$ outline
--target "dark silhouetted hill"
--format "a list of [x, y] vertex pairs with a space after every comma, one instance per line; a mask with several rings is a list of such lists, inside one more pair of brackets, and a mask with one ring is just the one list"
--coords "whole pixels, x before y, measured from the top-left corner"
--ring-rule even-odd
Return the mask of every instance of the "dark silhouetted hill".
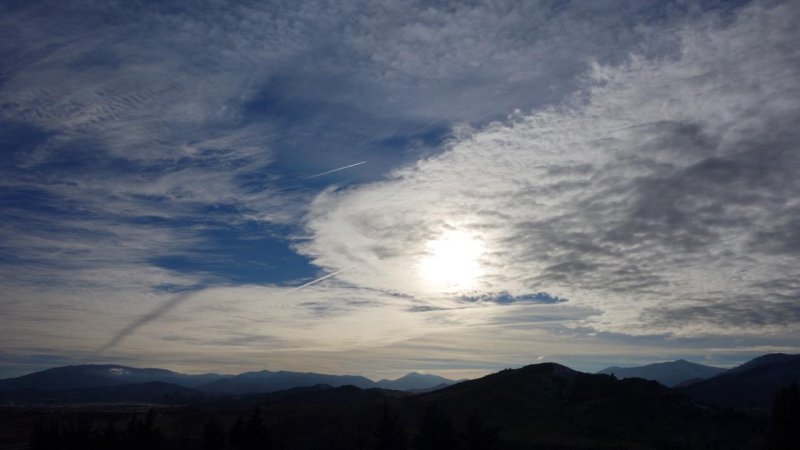
[[698, 400], [717, 406], [744, 409], [757, 409], [770, 407], [777, 392], [781, 389], [800, 379], [800, 355], [771, 354], [757, 358], [718, 376], [679, 388], [680, 391]]
[[306, 389], [283, 391], [278, 392], [279, 396], [276, 401], [288, 404], [329, 404], [344, 403], [367, 402], [379, 402], [386, 399], [396, 399], [406, 397], [412, 395], [401, 391], [394, 391], [377, 388], [364, 389], [349, 385], [337, 387], [326, 386], [325, 388], [316, 387], [318, 389]]
[[199, 391], [174, 384], [162, 382], [149, 382], [143, 383], [60, 390], [48, 390], [24, 389], [0, 392], [0, 402], [18, 405], [33, 404], [72, 404], [95, 403], [135, 403], [158, 404], [182, 404], [198, 402], [207, 398], [208, 394]]
[[433, 405], [457, 422], [467, 420], [466, 413], [475, 410], [493, 426], [500, 427], [502, 436], [511, 448], [712, 448], [719, 444], [723, 448], [753, 448], [754, 443], [749, 437], [754, 426], [750, 418], [731, 417], [698, 404], [688, 397], [656, 382], [637, 378], [617, 379], [608, 375], [582, 373], [554, 363], [546, 363], [502, 371], [479, 379], [462, 382], [431, 393], [411, 397], [405, 401], [417, 405], [417, 413]]
[[698, 364], [681, 359], [677, 361], [658, 363], [635, 367], [610, 367], [597, 372], [601, 374], [613, 374], [619, 378], [641, 378], [656, 381], [666, 386], [673, 387], [691, 380], [707, 379], [726, 371], [726, 369]]
[[369, 388], [376, 387], [376, 383], [369, 379], [361, 376], [337, 375], [281, 371], [277, 372], [267, 371], [248, 372], [228, 378], [222, 379], [200, 386], [200, 389], [213, 392], [241, 394], [281, 391], [302, 386], [329, 385], [333, 387], [351, 385], [363, 388]]
[[793, 355], [781, 353], [773, 353], [771, 354], [766, 354], [755, 358], [727, 371], [726, 374], [740, 373], [761, 366], [769, 364], [788, 362], [800, 360], [800, 355]]

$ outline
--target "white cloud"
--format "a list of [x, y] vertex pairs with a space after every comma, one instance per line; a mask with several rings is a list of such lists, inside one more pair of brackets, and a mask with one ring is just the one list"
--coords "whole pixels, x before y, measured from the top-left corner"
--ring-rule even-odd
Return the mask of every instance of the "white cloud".
[[[478, 292], [549, 292], [603, 312], [587, 322], [596, 329], [636, 334], [670, 332], [679, 334], [754, 333], [795, 326], [800, 317], [795, 305], [800, 291], [785, 281], [797, 278], [796, 249], [788, 256], [794, 237], [783, 232], [782, 251], [766, 250], [760, 232], [789, 225], [798, 206], [799, 137], [795, 125], [800, 116], [800, 52], [795, 44], [799, 14], [795, 5], [786, 4], [768, 8], [756, 5], [745, 10], [729, 25], [708, 16], [677, 29], [681, 49], [677, 55], [653, 59], [634, 56], [622, 65], [595, 65], [584, 90], [572, 105], [523, 114], [455, 138], [444, 153], [395, 172], [390, 180], [341, 191], [330, 190], [317, 197], [306, 220], [313, 237], [299, 249], [329, 271], [353, 265], [341, 278], [356, 285], [427, 298], [439, 296], [424, 288], [418, 268], [427, 242], [453, 229], [478, 234], [486, 249]], [[729, 328], [739, 320], [748, 324], [742, 329]]]

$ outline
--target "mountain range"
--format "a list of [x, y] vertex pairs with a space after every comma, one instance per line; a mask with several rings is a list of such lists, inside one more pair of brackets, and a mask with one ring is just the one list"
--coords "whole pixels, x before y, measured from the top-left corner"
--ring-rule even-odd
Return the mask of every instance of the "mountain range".
[[[237, 375], [225, 375], [213, 374], [189, 375], [158, 368], [136, 368], [117, 365], [77, 365], [49, 369], [14, 378], [0, 380], [0, 392], [17, 391], [72, 391], [76, 390], [151, 383], [167, 383], [199, 392], [238, 394], [264, 393], [317, 385], [325, 385], [333, 387], [350, 385], [365, 389], [376, 388], [406, 391], [422, 391], [446, 386], [456, 382], [446, 378], [430, 374], [410, 373], [395, 380], [384, 379], [377, 382], [362, 376], [340, 375], [283, 371], [269, 371], [247, 372]], [[47, 395], [36, 398], [53, 398]]]
[[[400, 436], [414, 436], [433, 422], [436, 433], [450, 433], [450, 439], [463, 440], [469, 435], [496, 441], [498, 449], [703, 449], [714, 448], [737, 449], [766, 448], [771, 426], [768, 411], [778, 392], [800, 379], [800, 355], [770, 354], [706, 379], [671, 389], [660, 382], [639, 378], [583, 373], [552, 362], [504, 370], [477, 379], [455, 382], [436, 376], [412, 373], [396, 380], [373, 381], [364, 377], [292, 372], [250, 372], [237, 375], [186, 375], [160, 369], [138, 369], [114, 365], [67, 366], [0, 381], [0, 404], [13, 405], [0, 409], [6, 420], [0, 422], [0, 434], [16, 445], [28, 438], [25, 429], [38, 420], [60, 421], [69, 432], [77, 417], [93, 417], [95, 430], [107, 429], [114, 424], [134, 423], [137, 412], [158, 407], [155, 425], [164, 432], [165, 448], [201, 448], [199, 429], [216, 422], [219, 434], [241, 422], [240, 418], [261, 414], [265, 426], [274, 431], [275, 448], [310, 449], [374, 448], [363, 443], [380, 430]], [[682, 360], [655, 368], [694, 367]], [[281, 390], [277, 389], [299, 383], [313, 383]], [[433, 390], [443, 380], [453, 384]], [[800, 412], [800, 398], [791, 406]], [[430, 448], [469, 448], [447, 445]], [[431, 392], [417, 393], [422, 385]]]
[[[314, 387], [320, 390], [349, 386], [363, 390], [404, 391], [413, 394], [428, 392], [439, 393], [456, 392], [474, 381], [458, 382], [430, 374], [411, 373], [394, 380], [383, 379], [377, 382], [362, 376], [280, 371], [247, 372], [237, 375], [204, 374], [191, 375], [153, 368], [142, 369], [116, 365], [79, 365], [54, 368], [14, 378], [0, 380], [0, 400], [6, 404], [45, 403], [137, 402], [142, 403], [181, 403], [196, 402], [229, 396], [237, 396], [283, 392]], [[682, 360], [628, 368], [611, 367], [603, 370], [598, 376], [615, 375], [611, 378], [652, 380], [672, 389], [676, 392], [708, 405], [745, 410], [770, 407], [776, 392], [793, 381], [800, 380], [800, 355], [768, 354], [754, 359], [730, 370], [706, 366]], [[580, 373], [559, 365], [568, 380]], [[521, 387], [530, 390], [537, 386]]]

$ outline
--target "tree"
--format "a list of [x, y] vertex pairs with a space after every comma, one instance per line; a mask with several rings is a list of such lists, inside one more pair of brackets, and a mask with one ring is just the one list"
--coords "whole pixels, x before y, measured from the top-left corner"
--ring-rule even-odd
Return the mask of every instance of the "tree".
[[28, 448], [31, 450], [45, 450], [61, 448], [61, 429], [53, 422], [47, 423], [41, 420], [34, 425], [34, 429], [29, 441]]
[[155, 425], [155, 410], [149, 409], [144, 418], [134, 416], [128, 424], [127, 431], [126, 448], [135, 449], [145, 449], [152, 450], [160, 448], [161, 440], [161, 431]]
[[226, 434], [221, 424], [216, 419], [212, 418], [204, 425], [202, 436], [202, 446], [203, 450], [222, 450], [225, 448], [226, 438]]
[[455, 431], [451, 420], [440, 412], [436, 406], [432, 406], [426, 411], [419, 424], [419, 429], [415, 441], [416, 445], [419, 450], [431, 450], [452, 449], [457, 447], [457, 441]]
[[375, 450], [402, 450], [407, 448], [407, 437], [400, 423], [398, 414], [390, 409], [388, 402], [384, 402], [381, 408], [380, 417], [377, 428], [375, 432]]
[[256, 407], [251, 415], [246, 421], [239, 417], [230, 432], [230, 442], [233, 447], [240, 450], [261, 450], [270, 449], [272, 445], [271, 435], [268, 428], [264, 425], [259, 406]]
[[499, 428], [490, 426], [474, 412], [468, 415], [464, 432], [462, 436], [465, 449], [472, 450], [490, 450], [496, 447], [498, 439]]
[[770, 449], [775, 450], [783, 450], [796, 449], [798, 441], [800, 443], [800, 391], [796, 380], [791, 385], [779, 391], [776, 395], [772, 408], [773, 430], [770, 436]]

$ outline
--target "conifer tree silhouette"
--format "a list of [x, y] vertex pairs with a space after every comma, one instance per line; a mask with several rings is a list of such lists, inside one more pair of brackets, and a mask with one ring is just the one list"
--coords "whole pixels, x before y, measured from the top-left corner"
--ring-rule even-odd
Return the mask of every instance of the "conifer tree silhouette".
[[420, 421], [419, 426], [418, 433], [415, 440], [417, 450], [431, 450], [452, 449], [457, 448], [458, 443], [456, 438], [456, 434], [451, 420], [440, 412], [436, 405], [428, 408]]
[[221, 450], [225, 449], [226, 439], [226, 434], [221, 424], [215, 418], [211, 418], [203, 427], [202, 440], [202, 446], [203, 450]]
[[272, 437], [262, 418], [260, 408], [255, 406], [253, 413], [246, 421], [241, 417], [238, 418], [230, 432], [230, 443], [235, 449], [242, 450], [267, 450], [272, 448]]
[[490, 426], [473, 411], [467, 417], [465, 429], [462, 435], [465, 450], [490, 450], [496, 448], [498, 439], [499, 428]]
[[377, 428], [375, 432], [375, 450], [403, 450], [407, 448], [407, 437], [400, 422], [398, 414], [390, 408], [388, 402], [384, 401], [381, 408], [380, 416]]
[[55, 423], [38, 420], [35, 425], [28, 444], [29, 450], [47, 450], [60, 448], [61, 444], [61, 430]]
[[155, 411], [150, 408], [143, 419], [135, 416], [130, 420], [127, 429], [127, 438], [123, 447], [127, 449], [135, 450], [143, 449], [154, 450], [160, 448], [161, 442], [161, 431], [155, 425]]
[[800, 389], [796, 380], [789, 386], [782, 389], [776, 394], [772, 408], [773, 430], [770, 436], [769, 446], [771, 450], [786, 450], [797, 449], [800, 442]]

